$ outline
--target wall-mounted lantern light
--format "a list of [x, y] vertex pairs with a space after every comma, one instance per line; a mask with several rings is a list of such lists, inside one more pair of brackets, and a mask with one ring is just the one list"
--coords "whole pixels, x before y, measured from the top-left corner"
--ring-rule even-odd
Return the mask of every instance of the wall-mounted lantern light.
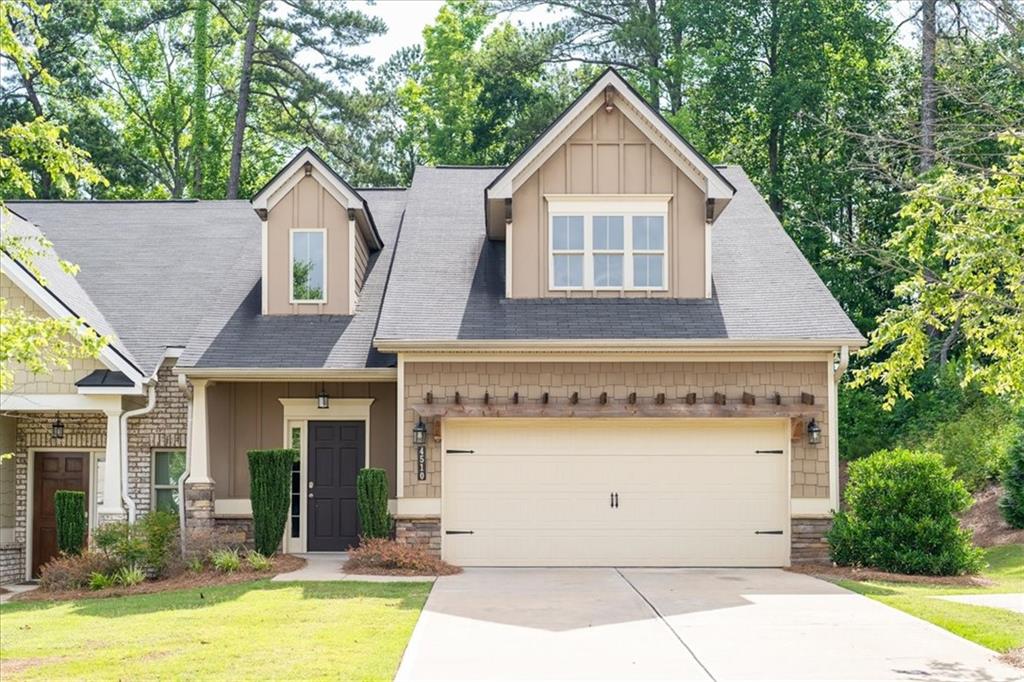
[[320, 391], [317, 396], [317, 405], [318, 409], [327, 409], [329, 406], [329, 397], [326, 391], [323, 382]]
[[64, 438], [65, 425], [61, 420], [58, 414], [55, 420], [51, 426], [51, 433], [53, 439], [59, 440]]
[[821, 428], [813, 417], [807, 426], [807, 431], [808, 443], [812, 445], [816, 445], [820, 443], [821, 437]]
[[417, 446], [425, 445], [427, 440], [427, 429], [421, 418], [412, 430], [413, 440], [413, 444]]

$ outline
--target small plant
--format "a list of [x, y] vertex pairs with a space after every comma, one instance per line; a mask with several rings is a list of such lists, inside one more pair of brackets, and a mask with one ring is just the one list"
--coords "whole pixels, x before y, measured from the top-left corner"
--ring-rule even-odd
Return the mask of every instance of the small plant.
[[92, 590], [101, 590], [111, 588], [116, 584], [114, 578], [105, 574], [97, 572], [93, 572], [90, 577], [88, 586]]
[[276, 552], [282, 537], [290, 506], [292, 465], [297, 455], [297, 451], [292, 449], [279, 450], [253, 450], [248, 452], [248, 459], [251, 483], [250, 488], [254, 533], [255, 549], [265, 556], [271, 556]]
[[982, 552], [971, 544], [970, 533], [960, 528], [958, 516], [970, 506], [972, 499], [963, 483], [953, 478], [953, 469], [944, 465], [941, 455], [907, 450], [883, 450], [850, 464], [846, 493], [847, 511], [837, 513], [828, 536], [832, 558], [837, 564], [869, 567], [897, 573], [934, 575], [954, 575], [976, 572], [981, 566]]
[[186, 565], [189, 571], [196, 573], [202, 572], [204, 568], [204, 563], [199, 557], [195, 557], [187, 561]]
[[237, 571], [241, 566], [241, 558], [237, 549], [220, 549], [211, 553], [210, 560], [213, 567], [220, 572], [229, 573]]
[[1010, 526], [1016, 528], [1024, 528], [1024, 428], [1022, 428], [1016, 440], [1011, 447], [1008, 454], [1008, 461], [1002, 477], [1004, 491], [999, 503], [1000, 509], [1005, 519]]
[[140, 567], [134, 566], [123, 566], [112, 576], [115, 584], [128, 587], [140, 584], [144, 581], [146, 577], [144, 572]]
[[273, 565], [269, 558], [256, 551], [252, 551], [247, 554], [246, 561], [251, 569], [262, 572], [271, 570]]
[[144, 539], [137, 530], [124, 521], [106, 524], [96, 529], [92, 535], [97, 548], [110, 556], [121, 565], [137, 565], [144, 562], [147, 554], [147, 547]]
[[80, 491], [57, 490], [54, 497], [58, 548], [63, 554], [74, 555], [81, 554], [84, 547], [87, 529], [87, 523], [85, 493]]
[[147, 568], [157, 575], [163, 575], [166, 571], [170, 560], [177, 544], [179, 528], [178, 517], [175, 513], [160, 510], [150, 512], [140, 519], [137, 524], [144, 548], [144, 561]]
[[86, 550], [79, 555], [67, 555], [56, 557], [41, 567], [40, 572], [39, 584], [41, 589], [48, 591], [74, 590], [84, 588], [90, 585], [91, 576], [95, 573], [109, 575], [121, 567], [117, 561], [104, 552]]
[[358, 472], [356, 484], [357, 505], [362, 536], [368, 538], [386, 538], [390, 536], [391, 519], [388, 509], [387, 473], [382, 469], [366, 468]]
[[346, 571], [357, 573], [415, 575], [448, 575], [459, 573], [461, 569], [451, 565], [432, 555], [423, 548], [386, 539], [372, 538], [362, 538], [359, 547], [350, 550], [349, 557], [344, 567]]

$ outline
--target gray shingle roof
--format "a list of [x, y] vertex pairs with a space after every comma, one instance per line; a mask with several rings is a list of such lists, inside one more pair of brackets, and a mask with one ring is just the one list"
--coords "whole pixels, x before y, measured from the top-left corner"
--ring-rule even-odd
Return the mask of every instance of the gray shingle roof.
[[857, 339], [861, 336], [795, 245], [743, 171], [735, 166], [721, 170], [738, 192], [713, 226], [713, 297], [709, 299], [550, 299], [508, 300], [504, 298], [504, 243], [486, 240], [482, 193], [500, 169], [418, 168], [409, 191], [402, 233], [377, 333], [378, 340], [430, 340], [661, 339], [798, 340]]
[[384, 248], [370, 257], [368, 270], [355, 315], [261, 315], [261, 248], [259, 236], [245, 243], [234, 264], [223, 276], [224, 286], [217, 302], [210, 306], [206, 316], [197, 326], [179, 362], [179, 366], [205, 368], [304, 368], [352, 369], [394, 366], [394, 357], [377, 352], [371, 345], [398, 230], [405, 204], [405, 190], [365, 190], [359, 190], [373, 211]]

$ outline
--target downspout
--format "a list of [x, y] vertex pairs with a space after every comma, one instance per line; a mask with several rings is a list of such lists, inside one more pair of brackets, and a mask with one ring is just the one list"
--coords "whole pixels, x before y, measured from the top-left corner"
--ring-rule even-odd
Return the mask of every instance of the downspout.
[[123, 413], [120, 418], [121, 458], [121, 490], [122, 500], [128, 510], [128, 522], [134, 525], [137, 513], [135, 501], [128, 494], [128, 434], [127, 429], [128, 419], [146, 414], [153, 410], [156, 400], [155, 386], [151, 383], [148, 388], [148, 395], [147, 404], [141, 408]]
[[841, 347], [839, 362], [834, 371], [833, 379], [838, 387], [841, 378], [848, 367], [849, 361], [849, 346], [845, 345]]
[[193, 405], [186, 377], [183, 373], [178, 375], [179, 386], [186, 396], [188, 403], [186, 414], [186, 448], [185, 467], [178, 481], [179, 519], [179, 532], [182, 557], [186, 558], [186, 530], [185, 495], [184, 486], [191, 470], [191, 453]]

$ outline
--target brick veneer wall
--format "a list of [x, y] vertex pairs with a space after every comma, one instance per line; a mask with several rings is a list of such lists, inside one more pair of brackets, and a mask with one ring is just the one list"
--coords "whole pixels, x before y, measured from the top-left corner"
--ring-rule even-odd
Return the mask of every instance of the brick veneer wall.
[[15, 542], [2, 545], [0, 545], [0, 585], [14, 584], [21, 583], [24, 579], [25, 565], [24, 546]]
[[791, 527], [791, 564], [826, 564], [831, 563], [830, 559], [829, 546], [825, 539], [825, 535], [832, 528], [832, 518], [800, 518], [792, 518]]
[[[128, 489], [140, 515], [150, 511], [152, 503], [152, 471], [153, 451], [158, 449], [185, 450], [187, 443], [187, 420], [188, 400], [185, 392], [179, 387], [176, 375], [172, 374], [173, 364], [167, 363], [160, 368], [157, 377], [155, 407], [150, 413], [130, 419], [128, 423]], [[127, 409], [144, 406], [143, 402]]]
[[[652, 402], [658, 393], [665, 393], [667, 400], [676, 402], [693, 391], [701, 401], [710, 400], [715, 392], [725, 393], [729, 404], [741, 403], [743, 392], [751, 393], [762, 403], [778, 392], [784, 404], [799, 403], [801, 392], [815, 395], [816, 420], [822, 429], [821, 445], [811, 446], [803, 439], [792, 443], [792, 498], [827, 498], [829, 493], [828, 450], [828, 381], [827, 362], [815, 362], [657, 362], [645, 363], [527, 362], [405, 363], [405, 388], [404, 433], [409, 434], [417, 418], [410, 405], [424, 402], [427, 391], [432, 392], [435, 402], [452, 402], [456, 390], [466, 402], [481, 403], [485, 391], [497, 402], [508, 402], [514, 392], [519, 392], [521, 401], [539, 401], [545, 391], [553, 402], [565, 402], [573, 392], [578, 392], [580, 402], [595, 402], [605, 390], [612, 400], [625, 400], [630, 392], [636, 392], [638, 401]], [[441, 495], [440, 444], [428, 443], [427, 481], [416, 481], [415, 451], [408, 436], [405, 440], [404, 467], [405, 497], [436, 498]]]

